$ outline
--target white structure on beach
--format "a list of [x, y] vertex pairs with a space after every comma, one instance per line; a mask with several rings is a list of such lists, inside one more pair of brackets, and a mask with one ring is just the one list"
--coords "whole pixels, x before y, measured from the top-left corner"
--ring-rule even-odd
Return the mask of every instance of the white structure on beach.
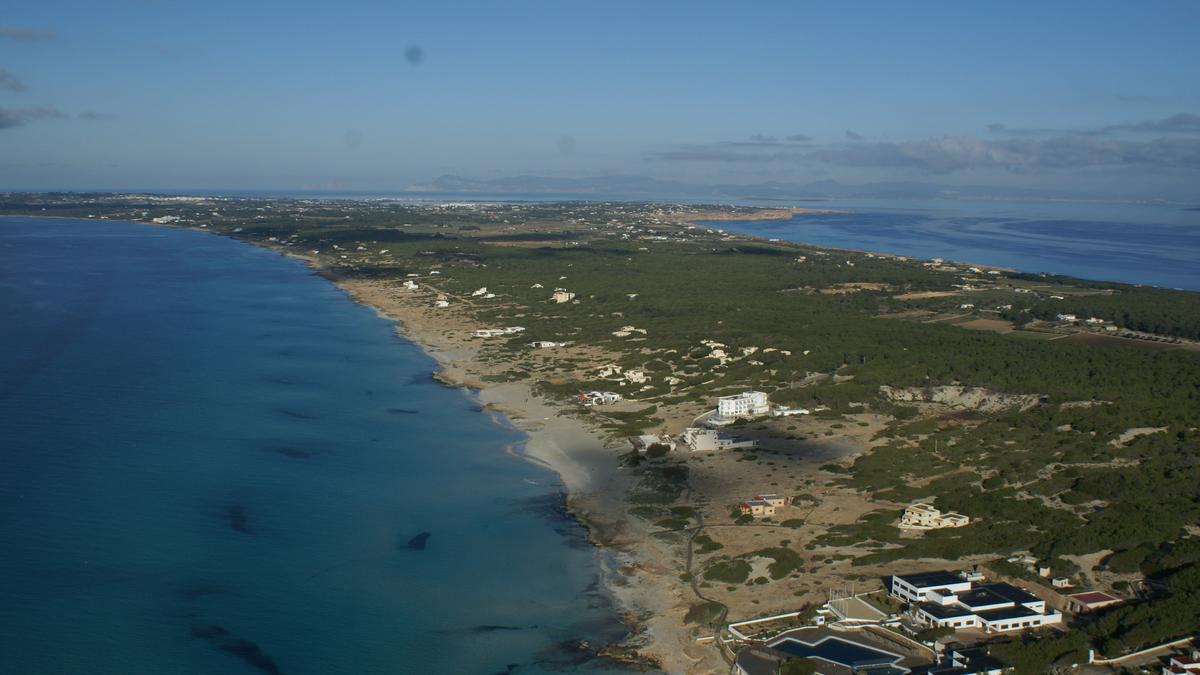
[[690, 447], [694, 452], [701, 451], [721, 450], [756, 447], [759, 443], [754, 440], [745, 440], [739, 441], [721, 434], [716, 430], [697, 427], [688, 427], [681, 436], [684, 443]]
[[648, 451], [651, 446], [659, 445], [666, 447], [668, 451], [672, 451], [676, 449], [677, 443], [667, 435], [658, 435], [648, 434], [638, 436], [630, 439], [633, 447], [640, 453], [644, 453]]
[[906, 507], [900, 521], [900, 528], [907, 529], [926, 530], [935, 529], [961, 527], [969, 524], [970, 520], [967, 516], [953, 512], [943, 513], [931, 504], [918, 502]]
[[748, 391], [735, 395], [718, 398], [717, 413], [718, 417], [730, 419], [756, 417], [769, 414], [770, 410], [767, 393], [758, 391]]
[[772, 410], [771, 415], [778, 417], [782, 417], [798, 415], [807, 415], [811, 414], [811, 410], [804, 408], [793, 408], [781, 405], [776, 405]]

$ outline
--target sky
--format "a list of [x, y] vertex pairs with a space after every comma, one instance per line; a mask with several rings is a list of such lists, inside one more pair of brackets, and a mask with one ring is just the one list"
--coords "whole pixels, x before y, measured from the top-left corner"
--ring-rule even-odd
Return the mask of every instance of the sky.
[[8, 4], [0, 15], [0, 189], [283, 189], [400, 190], [447, 173], [481, 180], [520, 175], [584, 178], [617, 174], [705, 184], [907, 181], [1048, 189], [1073, 194], [1200, 201], [1200, 3], [1194, 2], [652, 2], [314, 2], [171, 2], [166, 0], [43, 2]]

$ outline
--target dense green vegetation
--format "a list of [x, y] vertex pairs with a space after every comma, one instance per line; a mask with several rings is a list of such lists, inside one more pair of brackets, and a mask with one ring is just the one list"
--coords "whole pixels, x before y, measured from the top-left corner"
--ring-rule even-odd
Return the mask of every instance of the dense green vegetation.
[[1114, 291], [1110, 294], [1067, 295], [1060, 300], [1047, 297], [1014, 300], [1011, 308], [1002, 312], [1002, 316], [1018, 323], [1024, 323], [1032, 318], [1051, 321], [1061, 314], [1073, 314], [1081, 320], [1094, 317], [1113, 323], [1123, 328], [1157, 334], [1200, 339], [1200, 294], [1179, 292], [1160, 289], [1098, 284], [1088, 284]]

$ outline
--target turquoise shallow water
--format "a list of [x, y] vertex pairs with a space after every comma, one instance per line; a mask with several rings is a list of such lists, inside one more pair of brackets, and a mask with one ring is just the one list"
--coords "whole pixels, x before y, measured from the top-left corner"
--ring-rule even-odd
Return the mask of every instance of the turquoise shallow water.
[[[608, 669], [569, 648], [574, 641], [605, 642], [624, 634], [597, 583], [599, 558], [578, 527], [563, 516], [557, 477], [503, 451], [524, 437], [482, 414], [470, 396], [431, 381], [432, 360], [393, 333], [392, 326], [295, 261], [209, 234], [114, 222], [0, 218], [0, 604], [0, 673], [524, 673]], [[423, 551], [408, 545], [426, 531]]]

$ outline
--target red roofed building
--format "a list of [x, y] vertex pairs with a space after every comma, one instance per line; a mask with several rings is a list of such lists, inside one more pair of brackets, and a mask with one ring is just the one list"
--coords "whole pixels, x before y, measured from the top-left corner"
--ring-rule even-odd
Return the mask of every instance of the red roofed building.
[[1095, 591], [1078, 593], [1068, 596], [1068, 607], [1071, 611], [1080, 612], [1088, 612], [1092, 611], [1120, 603], [1121, 600], [1102, 592]]

